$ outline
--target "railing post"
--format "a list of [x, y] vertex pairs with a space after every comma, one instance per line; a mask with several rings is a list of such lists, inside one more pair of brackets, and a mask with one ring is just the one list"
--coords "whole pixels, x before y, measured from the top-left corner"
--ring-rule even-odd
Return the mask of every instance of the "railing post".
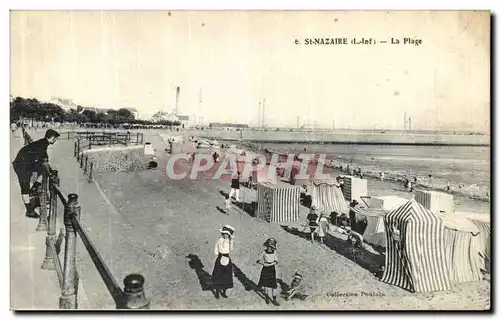
[[130, 274], [124, 278], [123, 302], [123, 306], [119, 306], [119, 308], [123, 307], [125, 309], [149, 309], [150, 301], [146, 297], [144, 291], [144, 284], [145, 280], [143, 276], [139, 274]]
[[77, 160], [79, 160], [80, 148], [80, 137], [78, 137], [77, 142], [78, 142], [77, 155]]
[[139, 143], [139, 133], [137, 133], [136, 136], [136, 145], [140, 144]]
[[141, 133], [141, 144], [144, 144], [144, 133]]
[[80, 155], [80, 168], [84, 167], [83, 166], [83, 155], [84, 157], [83, 150]]
[[49, 187], [50, 195], [50, 211], [49, 218], [48, 233], [46, 239], [46, 251], [44, 260], [41, 268], [45, 270], [55, 270], [55, 264], [54, 255], [53, 257], [49, 248], [51, 244], [55, 245], [56, 241], [56, 231], [57, 209], [57, 195], [54, 188], [60, 184], [57, 170], [53, 170], [50, 179]]
[[70, 131], [68, 131], [67, 134], [67, 139], [70, 140]]
[[77, 300], [75, 287], [76, 277], [76, 254], [77, 234], [72, 222], [72, 217], [75, 217], [78, 221], [80, 214], [80, 207], [78, 203], [78, 194], [69, 194], [67, 203], [64, 210], [64, 222], [66, 233], [65, 237], [63, 283], [61, 292], [62, 294], [59, 300], [59, 309], [76, 309], [77, 305]]
[[40, 201], [40, 212], [39, 223], [35, 231], [47, 231], [48, 229], [47, 213], [48, 195], [49, 178], [47, 173], [48, 165], [48, 158], [43, 158], [41, 166], [42, 166], [42, 189], [41, 193], [39, 197]]
[[87, 174], [88, 157], [88, 155], [85, 155], [85, 161], [84, 170], [84, 174]]
[[90, 165], [90, 167], [88, 177], [88, 181], [89, 183], [92, 182], [93, 176], [92, 177], [93, 173], [93, 163], [91, 160]]
[[74, 145], [74, 157], [77, 157], [77, 143], [75, 140]]

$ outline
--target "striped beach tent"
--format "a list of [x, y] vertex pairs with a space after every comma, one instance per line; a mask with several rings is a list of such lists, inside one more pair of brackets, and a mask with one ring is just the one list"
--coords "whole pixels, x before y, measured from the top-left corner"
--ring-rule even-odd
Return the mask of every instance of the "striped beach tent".
[[345, 200], [340, 187], [335, 183], [328, 183], [314, 182], [310, 185], [312, 189], [310, 193], [311, 195], [312, 205], [315, 206], [318, 211], [328, 214], [332, 212], [336, 212], [340, 215], [341, 214], [348, 214], [349, 210], [348, 206]]
[[405, 204], [387, 214], [384, 219], [387, 241], [385, 269], [382, 281], [391, 284], [396, 285], [412, 292], [428, 292], [449, 290], [452, 286], [447, 269], [447, 264], [445, 250], [445, 242], [444, 223], [438, 216], [427, 209], [413, 199]]
[[268, 222], [288, 222], [297, 221], [299, 217], [300, 201], [300, 193], [301, 187], [283, 183], [274, 184], [266, 183], [259, 183], [257, 186], [257, 217]]
[[479, 240], [478, 249], [484, 260], [482, 266], [482, 270], [490, 270], [489, 261], [491, 261], [491, 228], [490, 215], [485, 213], [461, 212], [455, 212], [455, 215], [464, 217], [470, 220], [478, 228], [480, 232], [478, 242]]
[[363, 233], [363, 237], [364, 241], [372, 245], [386, 247], [387, 245], [385, 229], [384, 218], [388, 212], [380, 209], [369, 208], [355, 207], [350, 209], [355, 211], [358, 220], [366, 219], [367, 223], [366, 229]]
[[451, 283], [460, 283], [478, 281], [482, 280], [481, 268], [484, 261], [479, 252], [480, 240], [480, 229], [472, 222], [466, 218], [452, 214], [441, 213], [440, 216], [444, 223], [445, 247], [449, 275]]

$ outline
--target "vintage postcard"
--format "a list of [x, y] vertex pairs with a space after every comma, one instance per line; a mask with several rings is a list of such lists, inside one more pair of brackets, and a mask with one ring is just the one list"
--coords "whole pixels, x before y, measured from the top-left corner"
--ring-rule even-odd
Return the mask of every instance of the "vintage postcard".
[[490, 11], [11, 11], [10, 170], [11, 308], [17, 310], [69, 309], [232, 310], [388, 310], [490, 310], [491, 271], [490, 46]]

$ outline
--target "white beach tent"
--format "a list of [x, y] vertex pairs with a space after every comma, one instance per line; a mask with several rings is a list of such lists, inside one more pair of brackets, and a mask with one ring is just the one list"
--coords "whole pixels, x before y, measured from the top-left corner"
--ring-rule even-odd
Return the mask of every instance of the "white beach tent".
[[392, 211], [385, 216], [384, 220], [387, 237], [387, 242], [385, 270], [381, 281], [403, 288], [412, 292], [422, 292], [445, 291], [451, 289], [451, 282], [447, 268], [444, 222], [438, 216], [427, 209], [413, 199], [397, 209]]
[[365, 218], [367, 222], [367, 226], [363, 233], [363, 237], [364, 241], [371, 245], [380, 246], [385, 248], [387, 243], [386, 238], [385, 228], [384, 221], [384, 216], [390, 211], [380, 210], [382, 209], [368, 208], [356, 207], [350, 209], [353, 209], [358, 217]]

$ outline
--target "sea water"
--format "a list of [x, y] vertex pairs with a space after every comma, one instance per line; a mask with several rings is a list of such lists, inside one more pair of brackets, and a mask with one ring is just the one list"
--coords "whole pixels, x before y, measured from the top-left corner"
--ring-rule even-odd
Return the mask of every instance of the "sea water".
[[261, 147], [285, 153], [291, 152], [304, 153], [326, 154], [328, 159], [332, 159], [338, 164], [342, 164], [344, 168], [349, 165], [354, 169], [360, 167], [365, 175], [378, 178], [382, 170], [387, 180], [402, 182], [407, 178], [417, 177], [419, 185], [438, 190], [445, 190], [449, 182], [452, 192], [473, 198], [485, 200], [490, 200], [490, 147], [484, 147], [401, 146], [387, 145], [315, 145], [293, 144], [283, 144], [265, 143]]

